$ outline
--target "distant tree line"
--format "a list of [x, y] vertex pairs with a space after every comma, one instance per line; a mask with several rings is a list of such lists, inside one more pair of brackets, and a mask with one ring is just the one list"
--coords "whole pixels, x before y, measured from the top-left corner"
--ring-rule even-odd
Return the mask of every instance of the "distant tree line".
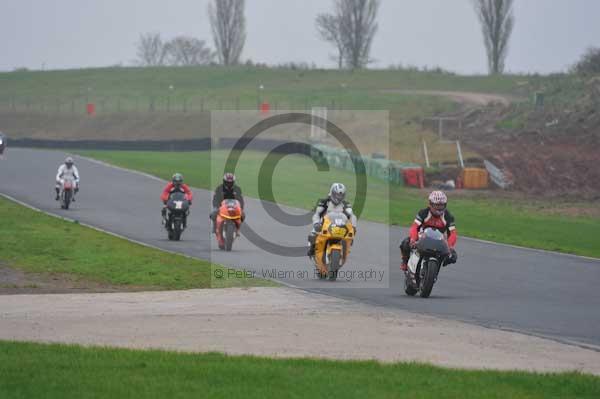
[[187, 36], [178, 36], [168, 41], [164, 41], [159, 33], [149, 33], [141, 35], [137, 45], [137, 50], [138, 64], [145, 66], [164, 66], [168, 65], [179, 66], [206, 65], [212, 62], [215, 56], [213, 51], [207, 47], [205, 41], [195, 38]]
[[137, 43], [137, 64], [144, 66], [163, 66], [168, 65], [181, 66], [204, 65], [214, 63], [216, 59], [221, 65], [234, 65], [239, 63], [246, 36], [244, 9], [246, 0], [213, 0], [208, 6], [208, 12], [212, 30], [215, 50], [210, 49], [205, 41], [189, 36], [178, 36], [165, 42], [159, 33], [150, 33], [142, 34]]
[[[148, 33], [141, 35], [137, 44], [137, 64], [144, 66], [154, 66], [173, 65], [182, 66], [216, 64], [227, 65], [235, 65], [240, 63], [246, 37], [245, 0], [211, 0], [206, 10], [210, 20], [214, 50], [203, 40], [188, 36], [179, 36], [165, 41], [159, 33]], [[373, 41], [378, 28], [377, 15], [381, 0], [332, 0], [332, 12], [316, 15], [315, 26], [318, 37], [334, 47], [336, 53], [331, 56], [339, 69], [357, 69], [366, 68], [373, 60], [370, 55]], [[490, 74], [504, 74], [510, 39], [515, 25], [513, 6], [514, 0], [471, 0], [475, 12], [479, 20]], [[572, 72], [583, 74], [600, 74], [600, 49], [592, 48], [585, 53], [580, 61], [572, 67]], [[313, 65], [292, 62], [275, 66], [279, 68], [287, 66], [293, 69], [315, 69]], [[247, 60], [245, 65], [267, 66]]]

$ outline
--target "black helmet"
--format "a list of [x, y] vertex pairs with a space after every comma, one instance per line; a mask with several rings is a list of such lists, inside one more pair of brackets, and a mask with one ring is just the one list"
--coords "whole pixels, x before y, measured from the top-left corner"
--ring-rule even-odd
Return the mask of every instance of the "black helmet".
[[181, 186], [182, 183], [183, 185], [183, 176], [179, 173], [175, 173], [172, 177], [172, 182], [175, 187], [177, 187]]
[[229, 189], [233, 188], [236, 179], [234, 174], [232, 173], [225, 173], [223, 177], [223, 185]]

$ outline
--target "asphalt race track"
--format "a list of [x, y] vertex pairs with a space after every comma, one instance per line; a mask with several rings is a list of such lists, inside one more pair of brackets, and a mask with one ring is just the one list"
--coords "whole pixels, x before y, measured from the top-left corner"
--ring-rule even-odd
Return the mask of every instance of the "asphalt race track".
[[[523, 249], [459, 238], [459, 263], [442, 270], [431, 297], [427, 299], [407, 297], [403, 291], [403, 276], [398, 267], [399, 255], [398, 244], [406, 230], [375, 223], [359, 221], [359, 232], [349, 264], [343, 267], [349, 271], [373, 270], [372, 276], [384, 276], [381, 282], [375, 278], [368, 282], [351, 279], [334, 282], [317, 281], [312, 275], [312, 266], [307, 258], [275, 255], [253, 245], [243, 236], [234, 243], [234, 251], [227, 253], [218, 250], [210, 236], [208, 218], [210, 195], [208, 191], [197, 189], [188, 227], [181, 242], [169, 242], [160, 224], [160, 192], [165, 182], [142, 174], [127, 171], [76, 157], [76, 163], [82, 175], [82, 189], [72, 209], [63, 212], [54, 198], [53, 191], [56, 169], [66, 156], [64, 152], [10, 148], [0, 163], [0, 192], [45, 211], [77, 220], [154, 246], [254, 272], [257, 277], [272, 276], [274, 270], [283, 274], [283, 282], [302, 288], [388, 307], [396, 307], [414, 312], [450, 318], [490, 327], [517, 331], [600, 348], [600, 261], [541, 251]], [[283, 245], [301, 245], [305, 243], [308, 227], [285, 227], [270, 218], [259, 201], [247, 199], [248, 224], [265, 238]], [[311, 278], [295, 278], [290, 272], [306, 272]]]

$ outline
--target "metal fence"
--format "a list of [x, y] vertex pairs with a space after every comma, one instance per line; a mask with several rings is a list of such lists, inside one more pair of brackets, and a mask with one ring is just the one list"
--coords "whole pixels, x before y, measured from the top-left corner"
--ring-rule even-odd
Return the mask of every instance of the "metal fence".
[[[145, 113], [190, 113], [221, 110], [259, 110], [264, 100], [260, 98], [232, 97], [197, 96], [193, 97], [169, 96], [108, 97], [88, 97], [74, 96], [70, 98], [61, 97], [51, 98], [38, 98], [7, 94], [0, 94], [0, 111], [45, 113], [56, 114], [86, 114], [88, 110], [88, 104], [93, 104], [95, 113], [101, 114], [128, 113], [134, 112]], [[343, 109], [343, 103], [338, 99], [331, 99], [319, 101], [308, 98], [294, 98], [290, 99], [276, 99], [268, 101], [268, 108], [273, 111], [284, 110], [310, 110], [316, 106], [323, 106], [333, 110]]]

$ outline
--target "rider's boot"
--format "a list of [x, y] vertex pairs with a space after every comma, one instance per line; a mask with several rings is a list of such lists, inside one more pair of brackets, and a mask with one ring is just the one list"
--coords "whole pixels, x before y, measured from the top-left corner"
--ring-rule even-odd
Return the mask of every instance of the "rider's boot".
[[211, 220], [212, 224], [212, 234], [216, 234], [216, 222], [217, 210], [215, 209], [213, 209], [209, 215], [209, 219]]
[[55, 188], [56, 194], [55, 200], [58, 201], [60, 198], [60, 189], [57, 187]]
[[408, 258], [402, 257], [402, 262], [400, 266], [400, 269], [405, 272], [408, 270]]

